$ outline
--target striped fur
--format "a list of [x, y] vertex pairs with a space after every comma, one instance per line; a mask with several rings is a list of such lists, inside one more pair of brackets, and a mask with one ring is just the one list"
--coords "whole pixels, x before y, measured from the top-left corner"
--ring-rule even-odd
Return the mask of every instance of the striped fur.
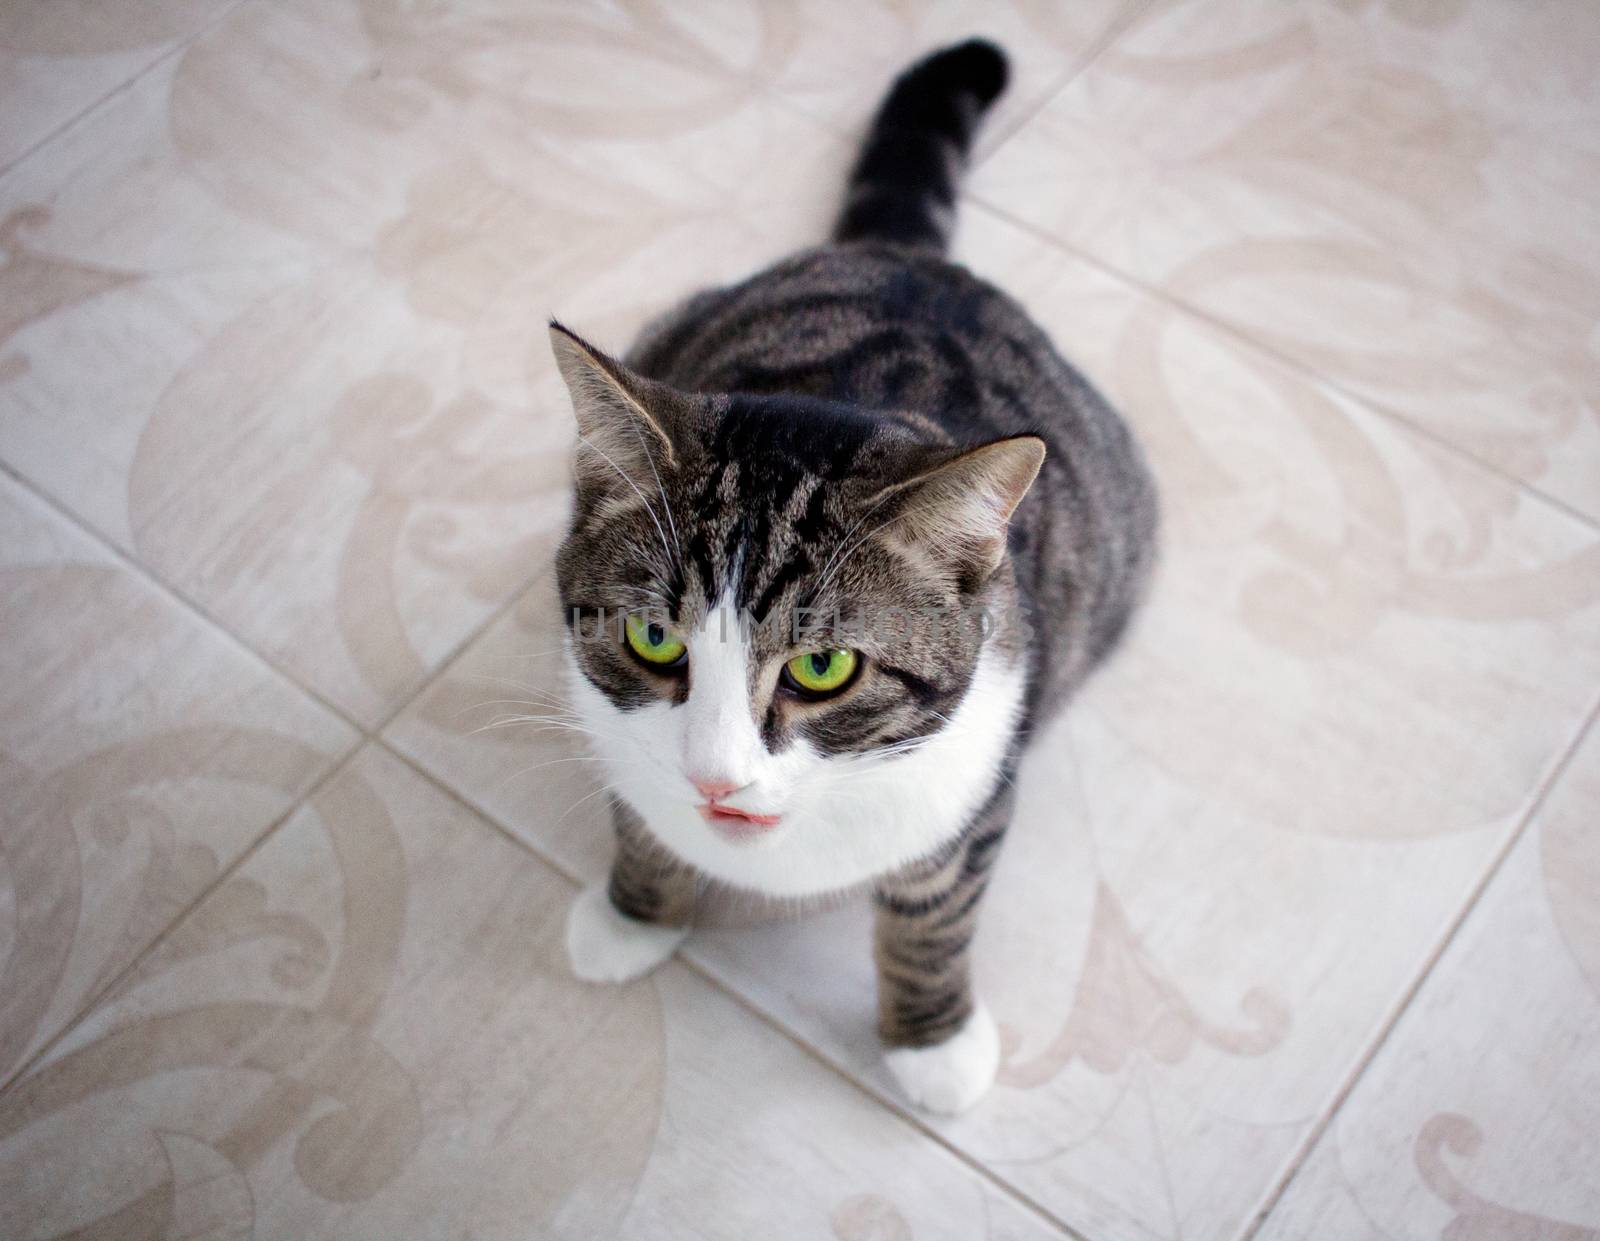
[[948, 244], [960, 174], [981, 116], [1005, 88], [1009, 71], [1003, 54], [989, 42], [973, 40], [934, 55], [912, 67], [895, 82], [873, 122], [864, 147], [849, 180], [845, 204], [834, 233], [834, 241], [882, 240], [944, 252]]
[[878, 973], [879, 1035], [887, 1046], [920, 1047], [943, 1042], [960, 1029], [974, 1011], [969, 960], [980, 904], [1010, 819], [1015, 792], [1007, 770], [998, 789], [957, 840], [935, 857], [875, 884], [875, 957]]
[[693, 922], [697, 883], [696, 872], [664, 848], [650, 833], [638, 815], [627, 804], [619, 803], [613, 816], [618, 847], [607, 885], [608, 896], [616, 909], [631, 918], [659, 925], [681, 927]]
[[[1005, 85], [1005, 58], [977, 40], [930, 57], [897, 80], [871, 129], [832, 242], [789, 258], [739, 284], [698, 294], [647, 331], [621, 362], [557, 327], [552, 334], [579, 420], [574, 514], [556, 566], [567, 620], [574, 707], [591, 730], [615, 796], [618, 848], [606, 907], [653, 928], [689, 924], [699, 886], [711, 881], [789, 898], [866, 885], [874, 892], [881, 1034], [907, 1090], [933, 1107], [966, 1106], [987, 1083], [961, 1078], [993, 1072], [994, 1026], [974, 997], [969, 956], [981, 900], [1011, 814], [1011, 774], [1024, 739], [1040, 715], [1055, 710], [1114, 647], [1141, 595], [1154, 552], [1157, 511], [1151, 480], [1124, 423], [1008, 295], [941, 256], [962, 164], [979, 117]], [[860, 653], [860, 671], [837, 696], [815, 701], [784, 690], [779, 671], [801, 649], [786, 621], [800, 609], [841, 618], [898, 608], [904, 624], [863, 634], [826, 622], [808, 645], [846, 645]], [[598, 640], [585, 628], [643, 606], [686, 637], [689, 653], [673, 667], [645, 667], [616, 633]], [[780, 823], [757, 839], [719, 836], [696, 811], [695, 766], [737, 776], [739, 809]], [[728, 614], [759, 621], [727, 650], [705, 646]], [[606, 929], [591, 900], [580, 906], [586, 954]], [[634, 970], [644, 951], [635, 935], [617, 953]], [[980, 609], [988, 624], [949, 624]]]

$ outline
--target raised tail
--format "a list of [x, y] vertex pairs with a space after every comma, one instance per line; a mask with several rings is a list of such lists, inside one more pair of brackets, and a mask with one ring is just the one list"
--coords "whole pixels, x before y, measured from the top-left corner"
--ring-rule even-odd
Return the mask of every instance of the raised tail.
[[1009, 74], [1005, 55], [996, 45], [981, 39], [974, 39], [929, 55], [898, 76], [879, 110], [848, 184], [845, 205], [834, 231], [834, 241], [880, 240], [944, 251], [953, 221], [958, 179], [982, 115], [1005, 88]]

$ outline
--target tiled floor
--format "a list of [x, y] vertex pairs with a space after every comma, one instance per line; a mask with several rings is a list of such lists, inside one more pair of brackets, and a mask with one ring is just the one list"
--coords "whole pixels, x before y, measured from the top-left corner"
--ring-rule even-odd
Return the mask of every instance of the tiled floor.
[[[993, 1238], [1554, 1241], [1600, 1238], [1600, 221], [1600, 8], [1574, 0], [1096, 0], [1092, 3], [441, 4], [378, 0], [22, 0], [0, 11], [0, 1235], [10, 1238]], [[1013, 51], [1017, 85], [986, 134], [964, 206], [957, 256], [1018, 294], [1136, 423], [1165, 491], [1165, 553], [1152, 603], [1124, 653], [1037, 742], [981, 943], [983, 979], [1007, 1037], [1001, 1085], [973, 1115], [938, 1124], [903, 1109], [875, 1058], [863, 910], [693, 939], [682, 962], [622, 991], [571, 982], [557, 934], [574, 883], [605, 868], [607, 820], [587, 763], [559, 738], [483, 726], [556, 675], [548, 561], [564, 515], [569, 414], [543, 338], [548, 311], [613, 346], [670, 301], [820, 237], [874, 94], [914, 52], [982, 29]]]

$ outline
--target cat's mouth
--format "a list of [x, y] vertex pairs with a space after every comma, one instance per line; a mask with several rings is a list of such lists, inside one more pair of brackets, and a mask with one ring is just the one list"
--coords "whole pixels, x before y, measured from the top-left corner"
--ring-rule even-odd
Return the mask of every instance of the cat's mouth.
[[779, 826], [781, 820], [779, 815], [758, 814], [715, 802], [707, 802], [697, 807], [702, 816], [721, 835], [730, 840], [739, 841], [753, 839], [764, 835]]

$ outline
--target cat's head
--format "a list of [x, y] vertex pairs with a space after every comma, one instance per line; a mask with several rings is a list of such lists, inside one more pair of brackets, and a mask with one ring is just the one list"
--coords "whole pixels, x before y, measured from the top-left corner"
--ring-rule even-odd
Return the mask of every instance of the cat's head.
[[873, 790], [912, 780], [959, 811], [964, 783], [945, 770], [952, 763], [997, 766], [1022, 692], [1016, 652], [996, 653], [994, 608], [1011, 602], [1006, 525], [1044, 459], [1042, 442], [1028, 435], [969, 448], [954, 446], [914, 415], [888, 416], [807, 398], [688, 394], [637, 375], [555, 324], [551, 339], [578, 418], [575, 514], [557, 561], [575, 706], [617, 790], [673, 848], [712, 872], [739, 882], [745, 863], [719, 865], [744, 854], [815, 848], [823, 831], [917, 834], [917, 825], [867, 822], [905, 797], [876, 797]]

